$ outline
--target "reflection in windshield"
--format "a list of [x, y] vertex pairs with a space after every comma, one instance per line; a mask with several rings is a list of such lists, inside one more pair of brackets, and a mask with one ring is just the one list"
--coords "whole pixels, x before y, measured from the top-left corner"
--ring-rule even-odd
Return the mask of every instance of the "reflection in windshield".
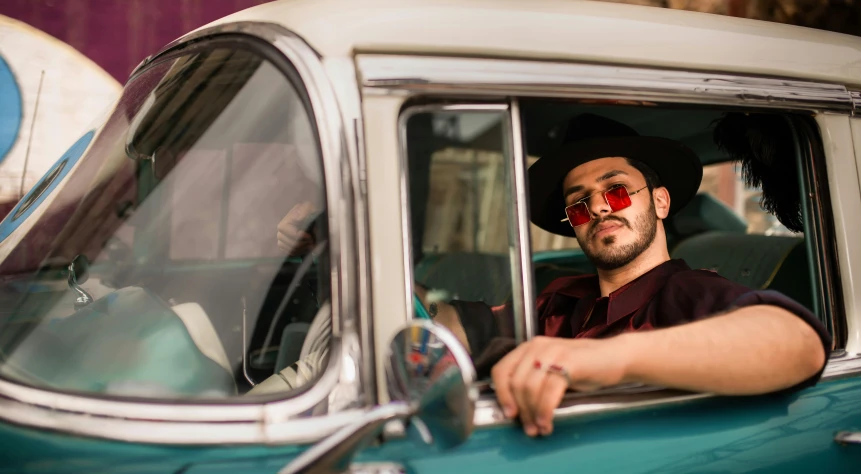
[[[24, 383], [58, 390], [149, 397], [221, 397], [243, 394], [254, 385], [295, 365], [305, 346], [305, 335], [328, 298], [327, 251], [307, 258], [278, 246], [277, 225], [296, 204], [310, 202], [318, 209], [325, 209], [322, 169], [309, 107], [294, 84], [277, 68], [249, 50], [221, 48], [195, 52], [155, 64], [130, 82], [106, 124], [99, 130], [84, 157], [58, 174], [44, 190], [52, 198], [23, 219], [21, 239], [10, 239], [0, 247], [0, 375]], [[324, 218], [303, 221], [304, 230], [325, 238]], [[92, 297], [92, 303], [74, 303], [81, 290]]]

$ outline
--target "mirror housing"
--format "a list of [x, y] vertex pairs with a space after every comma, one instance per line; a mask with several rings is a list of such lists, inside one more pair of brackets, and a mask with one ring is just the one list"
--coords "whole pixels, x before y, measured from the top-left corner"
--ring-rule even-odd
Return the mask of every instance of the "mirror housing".
[[445, 449], [455, 447], [466, 441], [473, 431], [473, 417], [479, 392], [475, 386], [476, 373], [468, 352], [449, 330], [428, 320], [413, 320], [394, 337], [390, 345], [386, 368], [387, 386], [391, 402], [374, 408], [355, 421], [314, 445], [279, 472], [279, 474], [313, 473], [334, 473], [346, 471], [356, 453], [380, 434], [385, 424], [393, 420], [413, 421], [422, 427], [425, 440]]

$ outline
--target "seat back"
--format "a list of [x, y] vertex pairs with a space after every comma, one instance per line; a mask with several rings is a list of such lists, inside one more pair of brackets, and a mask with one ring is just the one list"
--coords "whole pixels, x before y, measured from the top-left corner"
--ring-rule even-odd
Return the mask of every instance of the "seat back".
[[808, 262], [803, 238], [786, 236], [747, 235], [729, 232], [712, 231], [700, 234], [682, 241], [672, 252], [672, 257], [682, 259], [692, 268], [711, 270], [728, 279], [754, 289], [774, 289], [783, 293], [810, 308], [813, 300], [812, 295], [811, 274]]
[[693, 236], [708, 232], [718, 231], [736, 234], [745, 234], [748, 226], [747, 222], [726, 205], [711, 195], [702, 193], [694, 196], [688, 204], [675, 215], [668, 218], [664, 221], [667, 232], [668, 245], [671, 249], [678, 243]]
[[448, 293], [449, 299], [458, 299], [466, 301], [482, 301], [491, 305], [502, 304], [511, 293], [512, 283], [509, 256], [502, 254], [494, 254], [470, 252], [454, 252], [446, 254], [426, 256], [415, 268], [415, 280], [431, 289], [444, 290]]

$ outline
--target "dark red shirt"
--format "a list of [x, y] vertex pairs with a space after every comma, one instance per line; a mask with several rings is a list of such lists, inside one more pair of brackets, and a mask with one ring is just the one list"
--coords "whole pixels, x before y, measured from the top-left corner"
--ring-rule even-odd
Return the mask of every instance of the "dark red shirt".
[[[781, 293], [771, 290], [754, 290], [726, 279], [711, 271], [690, 269], [683, 260], [670, 260], [661, 264], [605, 297], [601, 297], [597, 275], [565, 277], [554, 280], [537, 298], [538, 332], [546, 336], [574, 338], [606, 338], [626, 332], [665, 328], [703, 319], [741, 307], [764, 304], [781, 307], [803, 319], [819, 334], [827, 358], [831, 350], [831, 337], [821, 322], [806, 308]], [[466, 332], [479, 373], [488, 368], [513, 346], [512, 313], [510, 304], [492, 309], [481, 303], [451, 302], [457, 309]], [[821, 371], [809, 382], [818, 380]]]

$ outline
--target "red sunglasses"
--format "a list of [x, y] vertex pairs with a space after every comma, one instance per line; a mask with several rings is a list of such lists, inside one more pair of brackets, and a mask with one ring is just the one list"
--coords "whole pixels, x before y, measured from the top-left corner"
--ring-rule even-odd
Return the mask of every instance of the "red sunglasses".
[[588, 203], [592, 196], [602, 193], [605, 200], [613, 213], [624, 209], [630, 207], [632, 203], [630, 197], [647, 188], [646, 186], [629, 193], [625, 185], [614, 185], [605, 191], [594, 193], [581, 199], [565, 208], [566, 218], [561, 220], [560, 222], [568, 221], [571, 225], [574, 228], [592, 221], [592, 215], [589, 209]]

